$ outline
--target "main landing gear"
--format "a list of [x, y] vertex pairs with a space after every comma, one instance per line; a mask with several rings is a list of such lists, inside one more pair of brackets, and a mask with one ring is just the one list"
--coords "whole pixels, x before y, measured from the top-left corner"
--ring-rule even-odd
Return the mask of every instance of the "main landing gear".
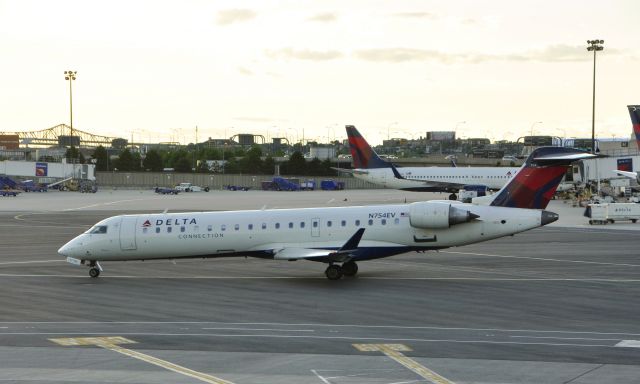
[[330, 264], [327, 268], [325, 272], [326, 277], [330, 280], [338, 280], [344, 276], [354, 276], [358, 273], [358, 268], [357, 264], [353, 261], [349, 261], [342, 264], [342, 266], [334, 264]]

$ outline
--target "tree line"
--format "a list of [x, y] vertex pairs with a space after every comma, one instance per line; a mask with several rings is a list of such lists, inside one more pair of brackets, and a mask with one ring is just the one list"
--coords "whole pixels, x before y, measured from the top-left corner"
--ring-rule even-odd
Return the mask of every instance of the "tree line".
[[[160, 172], [168, 168], [177, 172], [218, 173], [222, 172], [233, 174], [274, 174], [276, 163], [275, 159], [268, 154], [265, 158], [260, 147], [254, 146], [247, 150], [240, 148], [228, 149], [223, 152], [217, 149], [204, 149], [191, 146], [173, 151], [150, 149], [143, 159], [139, 152], [132, 152], [128, 149], [123, 149], [116, 158], [111, 158], [104, 146], [98, 146], [92, 155], [92, 161], [96, 166], [96, 171]], [[285, 161], [279, 163], [281, 175], [320, 176], [335, 176], [336, 172], [328, 159], [323, 161], [315, 158], [307, 162], [301, 152], [296, 151]], [[78, 159], [79, 163], [84, 163], [85, 159], [79, 151], [73, 147], [67, 150], [66, 158], [71, 159]], [[224, 165], [211, 168], [206, 160], [218, 161], [220, 165], [224, 159]]]

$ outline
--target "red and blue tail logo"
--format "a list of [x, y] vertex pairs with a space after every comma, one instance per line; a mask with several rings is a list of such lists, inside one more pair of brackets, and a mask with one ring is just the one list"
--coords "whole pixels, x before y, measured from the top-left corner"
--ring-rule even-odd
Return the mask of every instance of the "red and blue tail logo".
[[348, 137], [350, 149], [352, 155], [354, 167], [359, 169], [382, 168], [392, 168], [391, 163], [385, 161], [380, 158], [361, 135], [354, 125], [347, 125], [346, 129]]
[[635, 136], [637, 147], [640, 151], [640, 105], [629, 105], [628, 108], [630, 115], [633, 127], [633, 131]]
[[511, 181], [497, 193], [490, 205], [497, 206], [536, 209], [545, 209], [555, 193], [558, 186], [572, 162], [596, 156], [588, 153], [571, 148], [557, 147], [543, 147], [535, 149], [522, 167]]

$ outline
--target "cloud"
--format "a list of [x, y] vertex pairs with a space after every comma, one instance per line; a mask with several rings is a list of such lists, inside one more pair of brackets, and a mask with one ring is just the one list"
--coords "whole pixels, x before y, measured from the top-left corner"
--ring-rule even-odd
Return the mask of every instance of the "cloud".
[[439, 18], [440, 17], [436, 14], [428, 12], [402, 12], [398, 13], [394, 13], [393, 16], [396, 17], [406, 18], [423, 19], [427, 19], [434, 20]]
[[252, 122], [267, 123], [283, 121], [280, 119], [269, 118], [263, 117], [242, 116], [241, 116], [239, 117], [234, 117], [234, 120]]
[[[591, 56], [586, 52], [586, 46], [573, 46], [560, 44], [548, 46], [542, 49], [510, 54], [490, 54], [468, 53], [451, 53], [434, 50], [430, 50], [410, 48], [391, 48], [358, 50], [354, 52], [355, 57], [365, 61], [398, 63], [402, 62], [421, 61], [435, 61], [447, 64], [454, 63], [480, 63], [490, 61], [527, 61], [550, 62], [576, 62], [590, 60]], [[606, 53], [615, 55], [621, 52], [616, 49], [609, 49]]]
[[382, 49], [368, 49], [355, 51], [355, 56], [360, 59], [367, 61], [380, 62], [390, 62], [394, 63], [414, 61], [438, 61], [448, 63], [456, 61], [460, 61], [461, 55], [443, 53], [435, 50], [429, 50], [409, 48], [384, 48]]
[[337, 59], [343, 57], [343, 53], [334, 50], [326, 51], [295, 50], [291, 48], [284, 48], [277, 51], [269, 50], [265, 51], [265, 54], [269, 57], [273, 59], [280, 59], [278, 58], [289, 59], [305, 60], [316, 61], [325, 61]]
[[239, 22], [244, 22], [255, 18], [256, 14], [254, 11], [247, 9], [226, 9], [218, 12], [216, 22], [217, 25], [224, 26]]
[[337, 15], [334, 13], [329, 12], [325, 13], [320, 13], [310, 17], [306, 20], [312, 21], [319, 22], [332, 22], [337, 20]]
[[239, 66], [238, 68], [237, 66], [238, 73], [239, 71], [242, 75], [251, 76], [255, 74], [250, 70], [244, 67]]

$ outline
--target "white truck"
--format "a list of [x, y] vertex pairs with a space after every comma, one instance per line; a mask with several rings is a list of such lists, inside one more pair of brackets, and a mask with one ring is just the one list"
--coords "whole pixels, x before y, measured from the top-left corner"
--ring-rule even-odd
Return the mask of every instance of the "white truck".
[[604, 204], [589, 204], [586, 216], [589, 217], [589, 224], [600, 224], [615, 223], [616, 221], [629, 220], [633, 223], [636, 223], [639, 218], [640, 220], [640, 204], [636, 203], [606, 203]]
[[209, 192], [209, 189], [210, 190], [208, 186], [202, 187], [194, 185], [193, 184], [184, 182], [186, 183], [181, 183], [175, 187], [175, 189], [181, 192], [202, 192], [200, 191]]

